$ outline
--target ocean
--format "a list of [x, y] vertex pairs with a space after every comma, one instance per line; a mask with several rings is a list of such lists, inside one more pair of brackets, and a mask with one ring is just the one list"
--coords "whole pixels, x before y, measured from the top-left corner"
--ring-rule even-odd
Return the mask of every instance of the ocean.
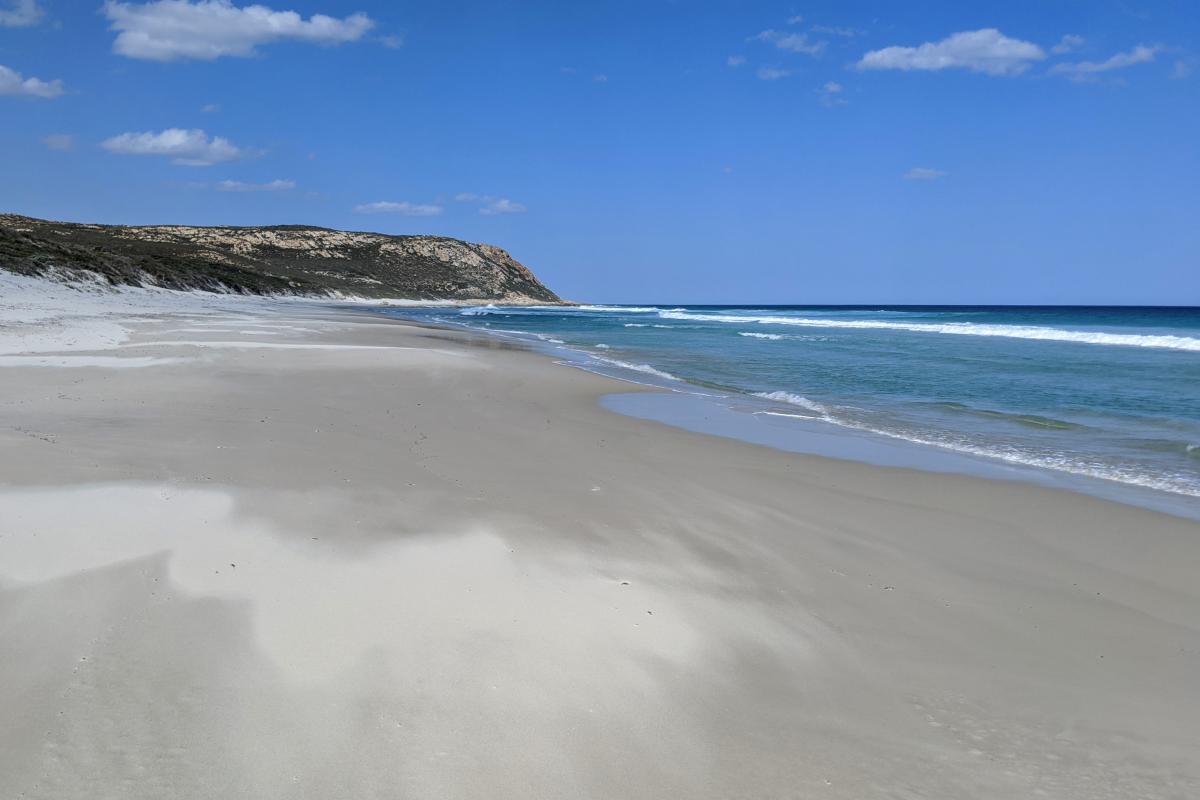
[[574, 307], [491, 307], [381, 310], [386, 313], [478, 329], [535, 343], [572, 365], [639, 382], [662, 386], [749, 417], [767, 417], [782, 438], [789, 422], [806, 431], [841, 431], [994, 463], [1087, 479], [1092, 489], [1121, 485], [1187, 500], [1200, 497], [1200, 308], [904, 306], [584, 306]]

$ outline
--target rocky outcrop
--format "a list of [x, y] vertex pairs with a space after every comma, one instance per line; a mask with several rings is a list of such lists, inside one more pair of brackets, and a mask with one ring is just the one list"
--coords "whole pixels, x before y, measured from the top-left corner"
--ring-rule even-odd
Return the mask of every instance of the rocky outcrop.
[[22, 216], [0, 214], [0, 269], [30, 275], [84, 271], [112, 284], [264, 294], [351, 295], [374, 298], [481, 301], [508, 303], [557, 303], [561, 300], [522, 265], [499, 247], [434, 236], [396, 236], [301, 226], [242, 227], [144, 226], [111, 226], [44, 221]]

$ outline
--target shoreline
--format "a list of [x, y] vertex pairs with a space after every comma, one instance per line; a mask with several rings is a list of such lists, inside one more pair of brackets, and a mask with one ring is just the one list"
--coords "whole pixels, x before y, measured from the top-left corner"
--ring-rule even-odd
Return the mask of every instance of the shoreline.
[[0, 471], [0, 698], [13, 720], [0, 737], [0, 794], [35, 797], [152, 796], [303, 797], [406, 795], [422, 797], [714, 797], [803, 795], [824, 798], [1095, 796], [1177, 797], [1200, 793], [1196, 671], [1200, 656], [1199, 526], [1177, 517], [1050, 488], [791, 453], [610, 412], [598, 400], [629, 385], [569, 368], [483, 333], [430, 328], [368, 313], [285, 303], [185, 303], [118, 307], [82, 348], [42, 334], [52, 366], [0, 366], [5, 382]]
[[847, 426], [825, 418], [794, 415], [794, 419], [771, 426], [760, 415], [790, 416], [773, 412], [780, 404], [766, 402], [759, 396], [729, 389], [713, 389], [674, 375], [668, 379], [627, 368], [594, 353], [523, 331], [485, 329], [454, 322], [435, 322], [390, 309], [367, 313], [448, 330], [465, 331], [518, 344], [559, 363], [635, 386], [649, 387], [665, 394], [660, 398], [649, 399], [640, 391], [625, 398], [617, 391], [597, 401], [612, 412], [701, 433], [723, 437], [796, 454], [944, 474], [965, 474], [988, 480], [1012, 481], [1088, 496], [1200, 522], [1200, 498], [1147, 485], [1032, 463], [1015, 461], [986, 453], [969, 451]]

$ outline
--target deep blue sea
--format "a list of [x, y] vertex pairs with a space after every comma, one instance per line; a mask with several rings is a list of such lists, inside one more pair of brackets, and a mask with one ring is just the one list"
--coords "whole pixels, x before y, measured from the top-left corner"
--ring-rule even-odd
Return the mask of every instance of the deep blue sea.
[[1200, 498], [1200, 308], [687, 306], [662, 305], [392, 310], [400, 315], [477, 328], [555, 348], [569, 363], [702, 396], [747, 414], [868, 434], [977, 458], [1149, 489], [1186, 498]]

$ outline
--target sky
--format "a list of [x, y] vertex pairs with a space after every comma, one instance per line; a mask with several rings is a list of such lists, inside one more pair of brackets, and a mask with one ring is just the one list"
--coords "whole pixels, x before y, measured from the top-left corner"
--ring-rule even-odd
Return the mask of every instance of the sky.
[[1182, 304], [1200, 305], [1200, 6], [1193, 0], [1063, 0], [792, 2], [633, 0], [626, 2], [410, 2], [318, 0], [103, 2], [99, 0], [0, 0], [0, 210], [58, 220], [127, 224], [306, 224], [398, 234], [444, 235], [503, 246], [564, 297], [592, 302]]

